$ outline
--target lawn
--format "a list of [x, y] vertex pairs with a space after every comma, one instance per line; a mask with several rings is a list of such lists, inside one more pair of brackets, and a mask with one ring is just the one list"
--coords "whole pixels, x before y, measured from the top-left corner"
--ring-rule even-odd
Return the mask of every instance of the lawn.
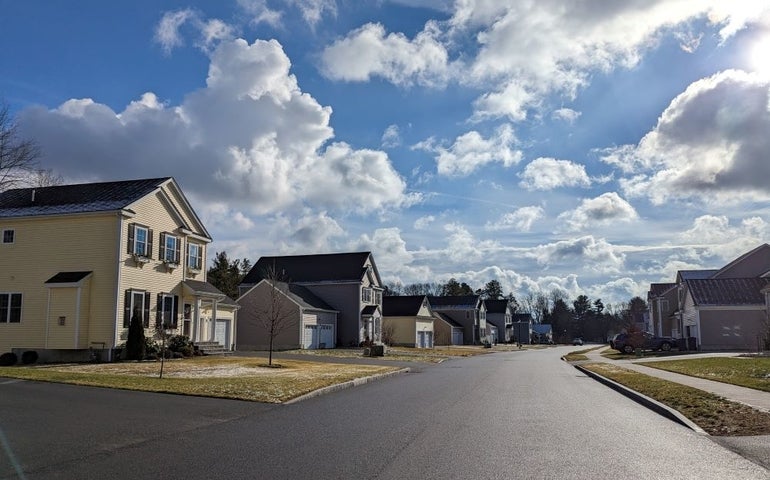
[[724, 436], [770, 435], [770, 414], [757, 410], [745, 405], [728, 401], [721, 397], [687, 386], [660, 379], [629, 370], [609, 363], [582, 364], [582, 367], [617, 382], [658, 401], [678, 411], [711, 435]]
[[599, 349], [604, 348], [603, 344], [602, 346], [597, 346], [590, 348], [573, 351], [567, 354], [563, 358], [564, 360], [569, 362], [584, 361], [589, 359], [585, 354], [592, 351]]
[[[480, 346], [438, 346], [433, 348], [387, 347], [385, 356], [381, 357], [370, 357], [386, 361], [402, 361], [434, 363], [439, 363], [451, 357], [465, 357], [489, 353], [495, 349], [485, 349]], [[300, 349], [287, 351], [284, 353], [300, 354], [310, 356], [319, 356], [339, 358], [361, 358], [363, 351], [362, 349]]]
[[0, 367], [0, 377], [2, 377], [154, 392], [225, 398], [272, 403], [280, 403], [321, 388], [355, 379], [398, 370], [398, 368], [385, 366], [353, 365], [290, 360], [273, 361], [281, 367], [267, 367], [265, 358], [230, 358], [213, 356], [169, 361], [165, 361], [163, 378], [159, 378], [160, 362], [128, 362], [93, 364], [73, 364], [30, 366]]
[[686, 359], [669, 361], [647, 362], [641, 363], [646, 366], [700, 378], [722, 382], [770, 392], [770, 357], [714, 357], [710, 358]]

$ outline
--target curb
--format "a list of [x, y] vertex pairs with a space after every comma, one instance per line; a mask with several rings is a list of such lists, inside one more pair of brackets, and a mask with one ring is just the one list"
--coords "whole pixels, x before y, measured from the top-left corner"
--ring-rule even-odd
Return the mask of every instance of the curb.
[[396, 375], [410, 372], [411, 368], [407, 367], [395, 371], [358, 378], [338, 384], [328, 386], [307, 393], [281, 403], [284, 405], [288, 405], [319, 396], [354, 387], [363, 385], [381, 379]]
[[634, 401], [666, 418], [692, 430], [696, 433], [709, 436], [704, 430], [679, 412], [653, 399], [614, 381], [584, 368], [579, 365], [572, 365], [577, 369], [588, 376], [613, 389]]

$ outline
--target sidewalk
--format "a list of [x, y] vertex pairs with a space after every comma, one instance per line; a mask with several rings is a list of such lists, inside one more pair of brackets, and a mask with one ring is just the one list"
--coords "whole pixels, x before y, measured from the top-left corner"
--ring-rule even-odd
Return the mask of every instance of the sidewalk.
[[[689, 376], [658, 369], [638, 364], [649, 362], [671, 360], [671, 358], [636, 358], [624, 360], [610, 360], [603, 357], [598, 353], [602, 350], [594, 350], [586, 354], [590, 361], [614, 364], [640, 373], [696, 388], [719, 396], [731, 401], [748, 405], [758, 410], [770, 413], [770, 392], [766, 392], [749, 388]], [[680, 357], [680, 359], [720, 356], [738, 356], [738, 353], [707, 353], [703, 354], [696, 354], [686, 357]]]
[[[638, 364], [642, 362], [664, 361], [672, 358], [636, 358], [625, 360], [610, 360], [599, 355], [600, 350], [591, 351], [586, 354], [590, 362], [598, 362], [618, 365], [644, 374], [689, 386], [721, 396], [728, 400], [745, 404], [762, 411], [770, 412], [770, 392], [766, 392], [738, 386], [665, 371]], [[712, 440], [746, 458], [770, 470], [770, 435], [763, 436], [744, 436], [738, 437], [716, 436], [709, 436]], [[654, 401], [652, 405], [647, 402], [640, 402], [668, 417], [675, 416], [675, 421], [679, 421], [684, 417], [673, 409]], [[720, 356], [735, 356], [740, 355], [735, 353], [705, 353], [691, 355], [686, 358], [696, 358]], [[690, 428], [696, 431], [703, 431], [687, 419], [683, 424], [690, 423]], [[627, 391], [634, 392], [626, 387], [621, 387]], [[666, 414], [662, 409], [668, 410], [670, 414]], [[636, 393], [637, 396], [647, 398]]]

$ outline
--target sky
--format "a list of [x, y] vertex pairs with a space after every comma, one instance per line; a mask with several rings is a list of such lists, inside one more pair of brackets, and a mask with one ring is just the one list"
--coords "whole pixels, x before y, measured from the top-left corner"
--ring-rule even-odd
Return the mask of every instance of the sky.
[[477, 289], [494, 278], [518, 298], [559, 289], [572, 298], [582, 294], [615, 305], [646, 294], [651, 282], [673, 282], [678, 269], [717, 268], [770, 238], [770, 1], [764, 0], [516, 0], [272, 0], [69, 2], [0, 0], [0, 98], [12, 109], [22, 134], [41, 145], [40, 164], [70, 183], [174, 176], [214, 239], [208, 254], [221, 250], [235, 258], [371, 250], [384, 283], [444, 282], [452, 277]]

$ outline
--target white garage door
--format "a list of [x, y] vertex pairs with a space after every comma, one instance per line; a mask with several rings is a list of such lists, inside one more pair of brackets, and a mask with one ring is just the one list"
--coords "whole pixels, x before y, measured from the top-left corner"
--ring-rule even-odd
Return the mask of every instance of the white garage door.
[[455, 345], [462, 345], [463, 343], [463, 334], [462, 330], [457, 329], [459, 330], [453, 330], [452, 333], [452, 344]]
[[318, 348], [335, 348], [334, 330], [333, 325], [321, 324], [319, 327], [319, 343]]
[[318, 348], [319, 336], [318, 329], [318, 325], [306, 325], [304, 332], [303, 344], [303, 348], [308, 349], [314, 349]]
[[425, 348], [433, 348], [433, 332], [425, 332]]
[[222, 345], [227, 349], [229, 349], [229, 326], [230, 322], [226, 320], [217, 320], [215, 330], [215, 340]]

